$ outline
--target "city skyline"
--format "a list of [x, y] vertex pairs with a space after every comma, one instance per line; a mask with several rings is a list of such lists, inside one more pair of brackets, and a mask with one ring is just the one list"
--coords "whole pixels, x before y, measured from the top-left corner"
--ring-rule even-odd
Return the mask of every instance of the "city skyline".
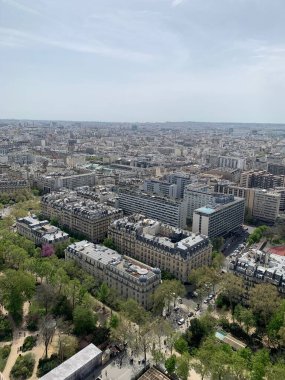
[[284, 63], [285, 59], [284, 28], [282, 17], [285, 6], [281, 0], [267, 1], [221, 0], [217, 1], [179, 0], [135, 0], [83, 1], [64, 1], [0, 0], [0, 53], [3, 58], [0, 63], [1, 79], [0, 112], [1, 118], [26, 119], [38, 119], [135, 122], [180, 121], [282, 123], [285, 119], [285, 113], [282, 101], [285, 86]]

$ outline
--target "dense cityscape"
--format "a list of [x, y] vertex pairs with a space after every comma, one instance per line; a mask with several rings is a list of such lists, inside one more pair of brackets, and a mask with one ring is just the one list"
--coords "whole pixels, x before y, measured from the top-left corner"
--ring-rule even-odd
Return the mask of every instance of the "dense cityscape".
[[0, 235], [1, 239], [0, 252], [0, 369], [3, 379], [22, 379], [65, 380], [78, 379], [115, 380], [202, 379], [272, 380], [285, 378], [284, 350], [285, 342], [285, 223], [285, 125], [270, 124], [200, 123], [108, 123], [1, 119], [0, 125]]

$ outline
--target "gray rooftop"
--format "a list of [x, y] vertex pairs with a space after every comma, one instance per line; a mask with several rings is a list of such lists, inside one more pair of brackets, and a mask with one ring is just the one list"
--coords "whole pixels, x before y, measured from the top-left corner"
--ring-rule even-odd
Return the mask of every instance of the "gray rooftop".
[[156, 274], [157, 268], [153, 269], [153, 268], [134, 259], [129, 257], [120, 255], [117, 251], [113, 250], [102, 245], [96, 244], [84, 240], [70, 245], [66, 250], [76, 255], [82, 255], [87, 256], [109, 267], [115, 267], [121, 272], [126, 274], [134, 279], [138, 279], [140, 276], [144, 276], [148, 279], [153, 278]]
[[77, 353], [57, 367], [39, 379], [44, 380], [64, 380], [70, 376], [92, 360], [97, 356], [101, 355], [102, 351], [93, 344], [89, 344], [89, 345]]

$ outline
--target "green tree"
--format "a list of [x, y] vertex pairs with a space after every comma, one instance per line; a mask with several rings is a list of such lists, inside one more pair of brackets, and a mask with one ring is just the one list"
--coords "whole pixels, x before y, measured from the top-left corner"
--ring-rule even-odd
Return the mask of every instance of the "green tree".
[[92, 310], [89, 309], [82, 306], [76, 306], [73, 313], [74, 331], [77, 335], [81, 335], [88, 334], [93, 332], [96, 326], [97, 319], [95, 315]]
[[221, 294], [229, 301], [232, 313], [233, 313], [234, 309], [234, 304], [239, 302], [244, 292], [243, 285], [243, 280], [235, 275], [231, 273], [226, 273], [223, 277], [223, 279], [221, 283]]
[[175, 350], [181, 354], [185, 353], [183, 352], [188, 352], [188, 344], [186, 340], [181, 336], [175, 341], [174, 346]]
[[169, 374], [173, 374], [175, 372], [176, 366], [176, 357], [175, 355], [171, 355], [170, 357], [165, 360], [165, 367]]
[[154, 312], [158, 314], [162, 314], [164, 308], [166, 305], [169, 312], [170, 308], [170, 305], [173, 300], [175, 304], [175, 302], [178, 296], [179, 297], [184, 296], [185, 292], [185, 288], [183, 284], [179, 281], [177, 280], [164, 280], [155, 290], [153, 296], [153, 308]]
[[266, 349], [261, 349], [253, 356], [252, 363], [251, 376], [251, 380], [263, 380], [266, 372], [266, 368], [270, 365], [270, 360], [269, 353]]
[[252, 310], [257, 317], [260, 323], [264, 326], [266, 326], [273, 315], [275, 310], [279, 307], [281, 303], [281, 299], [275, 286], [270, 284], [262, 283], [252, 288], [249, 293], [249, 300], [250, 306]]
[[190, 356], [188, 352], [184, 352], [181, 356], [177, 358], [176, 371], [176, 373], [181, 380], [187, 380], [188, 378], [189, 373], [190, 369]]
[[110, 238], [105, 238], [103, 242], [103, 245], [107, 247], [108, 248], [115, 250], [116, 250], [116, 247], [113, 240]]
[[97, 297], [101, 302], [106, 303], [108, 299], [110, 292], [110, 290], [107, 284], [103, 282], [100, 286], [97, 293]]
[[20, 320], [22, 316], [22, 311], [24, 302], [32, 297], [34, 293], [35, 289], [35, 285], [33, 277], [28, 273], [22, 271], [8, 270], [0, 277], [0, 291], [2, 302], [5, 307], [16, 321]]

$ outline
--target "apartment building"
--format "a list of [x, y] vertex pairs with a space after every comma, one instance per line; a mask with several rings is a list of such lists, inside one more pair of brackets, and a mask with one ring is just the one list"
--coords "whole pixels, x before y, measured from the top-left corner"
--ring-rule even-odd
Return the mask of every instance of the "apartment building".
[[272, 190], [268, 190], [255, 188], [245, 188], [233, 185], [227, 182], [220, 182], [214, 186], [216, 191], [222, 192], [226, 194], [231, 194], [238, 197], [245, 199], [245, 205], [250, 215], [254, 218], [262, 221], [271, 223], [275, 221], [278, 216], [279, 211], [285, 211], [285, 188], [283, 187]]
[[16, 180], [8, 179], [3, 179], [5, 180], [0, 180], [0, 193], [9, 193], [22, 190], [26, 190], [30, 189], [30, 185], [28, 181], [26, 180], [19, 180], [21, 179]]
[[148, 179], [144, 181], [143, 188], [144, 191], [149, 193], [153, 193], [174, 199], [178, 197], [177, 189], [177, 185], [175, 184], [170, 183], [166, 181], [161, 181], [153, 179]]
[[255, 171], [250, 171], [244, 172], [241, 174], [240, 185], [242, 187], [250, 188], [254, 188], [271, 189], [277, 187], [284, 187], [285, 185], [285, 176], [277, 176], [269, 173], [265, 171]]
[[246, 159], [242, 158], [225, 156], [219, 156], [218, 165], [220, 167], [226, 167], [234, 169], [240, 169], [244, 170], [246, 167]]
[[185, 187], [193, 182], [193, 180], [191, 177], [191, 176], [183, 174], [184, 173], [175, 173], [168, 175], [168, 177], [167, 178], [170, 183], [177, 186], [177, 198], [183, 198], [184, 194]]
[[223, 236], [232, 231], [233, 231], [242, 225], [244, 220], [245, 200], [241, 198], [236, 198], [232, 195], [227, 198], [220, 198], [223, 199], [224, 203], [217, 203], [214, 207], [210, 207], [206, 206], [195, 210], [193, 216], [193, 220], [192, 231], [195, 233], [199, 233], [207, 236], [211, 239], [219, 236]]
[[193, 218], [193, 214], [195, 209], [199, 208], [208, 204], [212, 204], [215, 203], [214, 199], [212, 195], [209, 191], [209, 187], [203, 183], [195, 183], [187, 186], [184, 191], [184, 201], [187, 211], [187, 218], [190, 220], [194, 219]]
[[117, 204], [116, 202], [117, 207], [123, 210], [125, 214], [142, 214], [147, 217], [160, 220], [165, 223], [175, 227], [184, 228], [186, 225], [186, 219], [187, 209], [183, 201], [177, 200], [172, 200], [168, 198], [152, 195], [137, 191], [127, 190], [120, 190], [118, 195]]
[[188, 281], [191, 270], [206, 265], [210, 265], [211, 261], [212, 247], [207, 237], [176, 228], [156, 220], [146, 218], [145, 216], [136, 214], [116, 220], [109, 226], [108, 237], [112, 239], [118, 251], [134, 258], [154, 267], [158, 267], [162, 270], [170, 273], [180, 280], [184, 282]]
[[285, 174], [285, 164], [273, 163], [268, 163], [268, 172], [274, 175], [280, 176], [284, 176]]
[[57, 243], [61, 243], [66, 241], [69, 239], [69, 235], [58, 228], [52, 225], [46, 220], [41, 221], [36, 218], [32, 216], [27, 216], [29, 217], [19, 218], [16, 222], [17, 232], [21, 235], [33, 241], [36, 245], [40, 246], [44, 244], [49, 244], [56, 245]]
[[93, 171], [92, 173], [76, 174], [72, 175], [64, 176], [60, 174], [56, 174], [47, 176], [42, 176], [37, 178], [36, 183], [37, 187], [42, 190], [46, 193], [64, 188], [72, 190], [78, 187], [87, 186], [91, 187], [95, 185], [95, 177], [96, 175]]
[[234, 169], [239, 169], [244, 170], [246, 167], [246, 159], [244, 158], [235, 157], [231, 156], [221, 156], [217, 154], [209, 154], [206, 159], [206, 163], [210, 165], [211, 167], [215, 168], [219, 167], [223, 168], [224, 167]]
[[246, 252], [232, 256], [229, 262], [229, 270], [244, 279], [244, 284], [247, 289], [257, 284], [264, 283], [269, 283], [277, 287], [278, 291], [281, 293], [285, 293], [285, 257], [251, 248], [253, 249]]
[[138, 303], [147, 309], [151, 308], [152, 304], [152, 296], [156, 288], [161, 282], [161, 274], [160, 269], [151, 267], [127, 256], [124, 256], [113, 250], [101, 245], [96, 245], [85, 240], [71, 245], [65, 250], [65, 259], [74, 261], [90, 274], [106, 284], [111, 288], [116, 290], [117, 294], [121, 297], [126, 299], [131, 298], [135, 299]]
[[216, 184], [214, 188], [216, 192], [223, 193], [228, 195], [232, 195], [235, 197], [244, 198], [245, 200], [245, 205], [249, 211], [252, 216], [253, 204], [254, 206], [255, 189], [251, 188], [246, 188], [239, 186], [233, 184], [227, 181], [221, 181]]
[[264, 189], [255, 189], [255, 193], [254, 198], [252, 213], [253, 218], [270, 223], [274, 223], [278, 217], [280, 205], [281, 198], [281, 194], [277, 192], [272, 191], [268, 191]]
[[42, 215], [49, 220], [53, 218], [57, 220], [59, 225], [67, 228], [71, 231], [84, 236], [94, 242], [100, 242], [106, 237], [109, 225], [114, 220], [123, 216], [122, 210], [96, 202], [92, 200], [79, 197], [75, 192], [65, 190], [57, 193], [53, 193], [44, 195], [41, 200]]

